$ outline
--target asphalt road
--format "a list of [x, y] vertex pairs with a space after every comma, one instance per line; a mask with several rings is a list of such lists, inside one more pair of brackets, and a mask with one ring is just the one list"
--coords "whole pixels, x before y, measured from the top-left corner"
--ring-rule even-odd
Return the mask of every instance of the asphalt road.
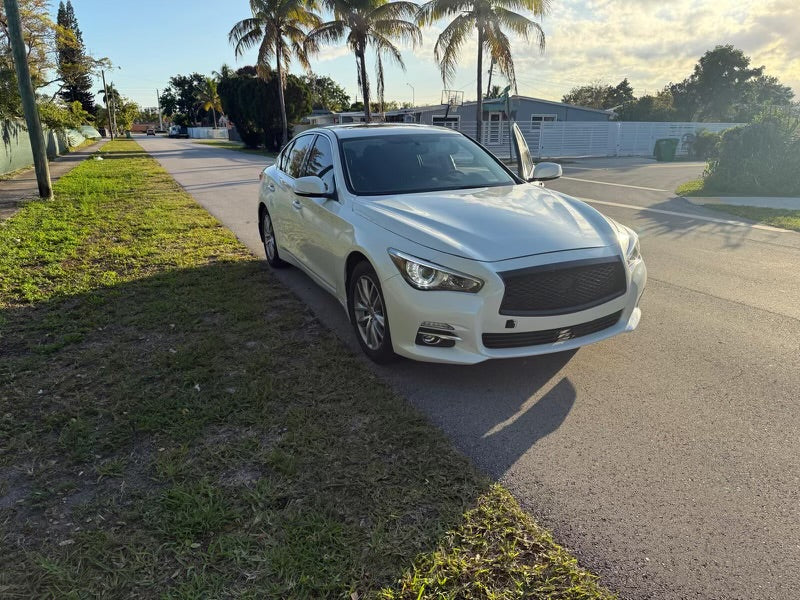
[[[800, 234], [728, 223], [722, 214], [695, 207], [671, 193], [677, 183], [700, 174], [701, 164], [657, 164], [645, 159], [602, 160], [565, 164], [565, 176], [551, 187], [594, 201], [595, 207], [639, 232], [651, 279], [642, 301], [643, 319], [638, 331], [572, 353], [462, 367], [403, 362], [375, 370], [441, 427], [461, 450], [510, 489], [525, 506], [609, 586], [628, 599], [726, 598], [791, 600], [800, 596], [800, 409]], [[261, 256], [254, 205], [263, 158], [185, 141], [141, 137], [140, 143], [200, 202]], [[340, 305], [292, 268], [279, 277], [354, 349], [357, 345]]]

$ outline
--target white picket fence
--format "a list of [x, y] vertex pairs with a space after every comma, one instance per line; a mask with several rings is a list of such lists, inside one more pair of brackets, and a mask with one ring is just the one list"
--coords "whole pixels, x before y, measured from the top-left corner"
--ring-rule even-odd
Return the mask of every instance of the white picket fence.
[[[685, 156], [688, 152], [690, 137], [702, 130], [718, 132], [740, 125], [735, 123], [650, 122], [571, 122], [518, 123], [534, 158], [559, 157], [603, 157], [626, 156], [652, 156], [656, 140], [664, 138], [675, 138], [679, 140], [677, 154]], [[499, 157], [508, 158], [511, 154], [508, 122], [483, 122], [481, 142]], [[474, 138], [476, 134], [476, 121], [447, 124]]]
[[208, 139], [228, 139], [228, 129], [224, 127], [213, 128], [209, 127], [188, 127], [189, 138]]

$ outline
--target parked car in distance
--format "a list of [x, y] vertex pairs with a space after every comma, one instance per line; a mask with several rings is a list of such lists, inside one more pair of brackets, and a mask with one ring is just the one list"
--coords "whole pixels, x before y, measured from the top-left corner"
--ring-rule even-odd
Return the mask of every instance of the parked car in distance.
[[516, 175], [481, 145], [458, 132], [437, 126], [399, 125], [341, 125], [303, 131], [282, 150], [274, 164], [262, 170], [256, 207], [259, 230], [269, 265], [277, 268], [289, 263], [300, 268], [343, 304], [362, 350], [375, 362], [386, 362], [398, 355], [431, 362], [470, 364], [493, 358], [519, 357], [573, 349], [636, 329], [642, 315], [638, 305], [648, 277], [636, 233], [575, 198], [545, 188], [541, 182], [561, 176], [561, 166], [550, 162], [534, 165], [522, 134], [514, 128], [520, 175]]
[[156, 134], [156, 132], [154, 128], [147, 128], [146, 133], [146, 135], [151, 135], [155, 136]]
[[169, 129], [168, 137], [173, 138], [189, 138], [188, 128], [186, 126], [182, 126], [173, 125]]

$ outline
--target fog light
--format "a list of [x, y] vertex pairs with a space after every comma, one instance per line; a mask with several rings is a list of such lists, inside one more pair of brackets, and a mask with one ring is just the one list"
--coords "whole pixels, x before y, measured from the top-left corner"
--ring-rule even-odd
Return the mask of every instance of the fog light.
[[422, 342], [428, 345], [435, 345], [441, 339], [436, 336], [432, 335], [422, 335]]

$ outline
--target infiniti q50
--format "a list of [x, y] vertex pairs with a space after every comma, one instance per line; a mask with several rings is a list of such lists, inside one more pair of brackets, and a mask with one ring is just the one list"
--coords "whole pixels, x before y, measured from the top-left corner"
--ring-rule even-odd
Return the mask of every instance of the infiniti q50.
[[262, 173], [257, 206], [259, 229], [269, 264], [276, 268], [292, 263], [337, 298], [346, 311], [362, 350], [375, 362], [386, 362], [398, 355], [423, 361], [470, 364], [493, 358], [519, 357], [573, 349], [635, 329], [642, 315], [638, 305], [648, 277], [636, 233], [579, 200], [545, 188], [542, 181], [559, 177], [562, 167], [552, 163], [533, 164], [524, 139], [516, 128], [513, 136], [520, 162], [517, 175], [478, 143], [457, 132], [436, 126], [398, 125], [335, 126], [310, 130], [295, 137]]

